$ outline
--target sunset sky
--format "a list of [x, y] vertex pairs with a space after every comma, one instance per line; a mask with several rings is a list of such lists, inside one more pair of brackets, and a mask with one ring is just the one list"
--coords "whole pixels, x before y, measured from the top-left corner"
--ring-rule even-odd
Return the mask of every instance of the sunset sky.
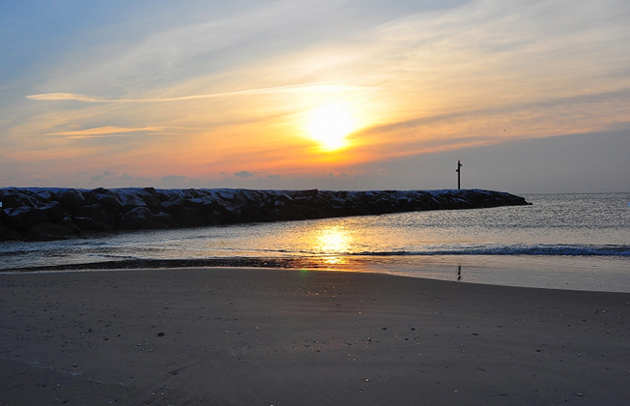
[[630, 3], [626, 0], [467, 1], [453, 0], [289, 0], [283, 1], [47, 0], [0, 1], [0, 186], [110, 187], [151, 186], [161, 188], [222, 187], [290, 189], [436, 189], [457, 187], [456, 160], [462, 159], [462, 187], [528, 192], [630, 191]]

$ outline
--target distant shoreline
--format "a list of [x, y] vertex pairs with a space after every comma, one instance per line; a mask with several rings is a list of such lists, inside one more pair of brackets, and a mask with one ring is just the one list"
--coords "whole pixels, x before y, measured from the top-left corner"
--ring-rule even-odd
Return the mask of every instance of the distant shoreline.
[[3, 204], [0, 210], [0, 240], [46, 241], [71, 238], [91, 233], [107, 233], [131, 230], [169, 229], [245, 223], [299, 220], [433, 210], [449, 210], [483, 208], [531, 204], [522, 197], [503, 192], [474, 189], [421, 191], [324, 191], [316, 190], [186, 189], [123, 188], [119, 189], [21, 188], [2, 188], [0, 192], [0, 200]]

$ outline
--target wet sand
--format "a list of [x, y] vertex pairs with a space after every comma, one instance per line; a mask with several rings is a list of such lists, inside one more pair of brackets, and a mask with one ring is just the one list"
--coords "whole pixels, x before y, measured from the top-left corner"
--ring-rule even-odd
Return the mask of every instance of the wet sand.
[[229, 269], [215, 268], [21, 274], [0, 274], [0, 404], [277, 405], [407, 405], [626, 404], [630, 398], [630, 294], [518, 288], [441, 281], [364, 273], [255, 269]]

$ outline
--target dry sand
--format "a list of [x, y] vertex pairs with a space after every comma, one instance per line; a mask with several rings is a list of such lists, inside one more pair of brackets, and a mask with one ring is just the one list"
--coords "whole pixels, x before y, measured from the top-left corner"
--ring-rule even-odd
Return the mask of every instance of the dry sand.
[[0, 401], [2, 405], [24, 404], [249, 405], [528, 405], [540, 404], [615, 405], [630, 404], [630, 294], [582, 292], [500, 287], [373, 274], [257, 269], [181, 269], [167, 270], [22, 274], [0, 274]]

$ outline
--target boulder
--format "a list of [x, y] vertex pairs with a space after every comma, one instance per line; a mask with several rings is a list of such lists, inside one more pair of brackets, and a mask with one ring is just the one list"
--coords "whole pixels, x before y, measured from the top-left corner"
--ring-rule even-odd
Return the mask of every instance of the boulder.
[[2, 223], [7, 227], [19, 232], [27, 232], [30, 228], [36, 224], [46, 222], [48, 218], [48, 214], [46, 209], [36, 208], [25, 206], [21, 206], [21, 207], [4, 210], [3, 220]]
[[131, 210], [126, 213], [121, 217], [120, 222], [119, 229], [124, 230], [129, 230], [152, 229], [157, 228], [154, 216], [150, 210], [144, 206], [140, 206], [142, 207], [137, 207]]
[[159, 212], [161, 207], [161, 203], [159, 197], [156, 192], [154, 188], [144, 188], [140, 196], [143, 200], [146, 206], [153, 212]]
[[[102, 188], [98, 188], [84, 193], [84, 196], [87, 204], [92, 206], [97, 205], [103, 207], [107, 211], [112, 213], [116, 215], [120, 213], [123, 208], [124, 204], [114, 191]], [[140, 199], [141, 204], [144, 205], [144, 204]]]
[[84, 231], [105, 232], [113, 231], [116, 227], [117, 220], [113, 214], [98, 204], [91, 204], [93, 205], [84, 206], [81, 211], [80, 215], [76, 215], [71, 217], [72, 220], [77, 227]]
[[64, 211], [70, 214], [74, 214], [78, 212], [82, 209], [85, 204], [85, 199], [80, 191], [73, 189], [68, 189], [59, 195], [59, 201], [63, 207]]
[[175, 219], [173, 216], [167, 213], [163, 212], [159, 212], [158, 214], [154, 216], [154, 220], [156, 221], [156, 226], [159, 228], [172, 228], [177, 226]]
[[58, 196], [55, 190], [42, 188], [44, 189], [35, 189], [31, 196], [33, 199], [41, 204], [47, 204], [53, 201], [58, 201]]
[[196, 227], [205, 225], [209, 225], [206, 221], [206, 217], [201, 209], [197, 207], [183, 207], [181, 213], [181, 226], [188, 227]]
[[23, 240], [23, 238], [20, 234], [13, 230], [9, 228], [2, 226], [0, 226], [0, 241], [12, 241]]
[[62, 205], [57, 201], [53, 201], [40, 208], [41, 210], [45, 210], [47, 214], [47, 221], [51, 223], [55, 223], [61, 220], [64, 216], [64, 211]]
[[54, 224], [47, 222], [34, 225], [30, 230], [26, 238], [26, 241], [49, 241], [69, 238], [76, 235], [76, 230], [66, 224]]

